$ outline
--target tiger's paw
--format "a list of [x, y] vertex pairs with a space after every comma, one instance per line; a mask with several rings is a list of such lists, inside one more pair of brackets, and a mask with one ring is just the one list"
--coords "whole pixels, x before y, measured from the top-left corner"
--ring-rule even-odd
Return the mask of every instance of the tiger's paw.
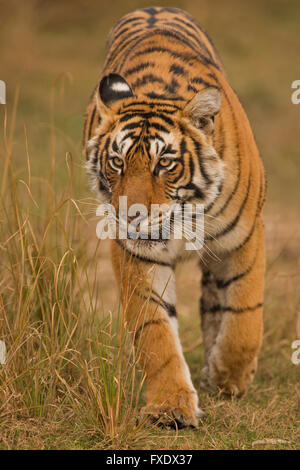
[[253, 380], [256, 371], [257, 363], [257, 358], [253, 359], [250, 364], [242, 364], [237, 362], [232, 366], [227, 365], [222, 359], [219, 354], [211, 354], [209, 361], [209, 366], [206, 375], [206, 382], [210, 391], [215, 391], [227, 397], [235, 397], [239, 398], [242, 397]]
[[198, 409], [194, 411], [187, 407], [169, 408], [165, 406], [147, 405], [141, 409], [138, 418], [138, 423], [150, 424], [154, 424], [161, 427], [174, 429], [191, 428], [197, 428], [199, 420], [204, 418], [205, 414], [202, 410]]

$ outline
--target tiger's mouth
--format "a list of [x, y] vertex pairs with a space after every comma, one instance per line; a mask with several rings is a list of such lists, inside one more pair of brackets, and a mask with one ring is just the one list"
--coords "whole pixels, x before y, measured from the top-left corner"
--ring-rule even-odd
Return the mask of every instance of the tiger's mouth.
[[[99, 226], [103, 231], [104, 235], [103, 237], [100, 229], [97, 233], [99, 238], [109, 238], [118, 240], [122, 246], [129, 247], [132, 252], [143, 250], [149, 251], [153, 250], [157, 252], [168, 248], [168, 242], [173, 241], [170, 246], [174, 247], [181, 244], [175, 243], [177, 239], [185, 242], [186, 250], [198, 250], [203, 246], [204, 240], [204, 209], [202, 204], [174, 204], [162, 210], [151, 212], [143, 211], [140, 204], [137, 210], [124, 212], [116, 209], [110, 204], [107, 203], [98, 207], [97, 215], [105, 215]], [[105, 226], [109, 230], [103, 230]]]
[[152, 237], [146, 233], [139, 233], [139, 234], [128, 232], [127, 236], [127, 240], [139, 242], [143, 243], [152, 242], [158, 242], [156, 243], [166, 242], [169, 240], [165, 238], [161, 236], [162, 237], [156, 238]]
[[[148, 230], [133, 230], [135, 231], [130, 230], [130, 223], [125, 238], [125, 239], [137, 245], [144, 246], [148, 246], [151, 244], [166, 244], [171, 238], [172, 234], [166, 229], [162, 226], [149, 226]], [[124, 237], [119, 237], [119, 239], [124, 239]]]
[[117, 232], [121, 235], [120, 239], [125, 239], [141, 246], [148, 246], [151, 244], [166, 244], [172, 237], [173, 226], [172, 225], [172, 218], [168, 220], [167, 213], [160, 216], [152, 218], [152, 217], [141, 213], [137, 216], [131, 217], [127, 216], [127, 221], [121, 217], [117, 217], [116, 220], [118, 227]]

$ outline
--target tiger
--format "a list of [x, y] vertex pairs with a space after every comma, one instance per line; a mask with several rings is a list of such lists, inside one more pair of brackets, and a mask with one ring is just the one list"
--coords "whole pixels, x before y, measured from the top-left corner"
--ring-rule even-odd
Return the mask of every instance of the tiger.
[[242, 396], [254, 378], [257, 367], [257, 357], [262, 343], [265, 258], [263, 211], [266, 188], [264, 167], [246, 114], [235, 92], [229, 84], [221, 60], [211, 39], [194, 18], [184, 11], [168, 7], [150, 7], [134, 11], [121, 18], [109, 33], [105, 63], [86, 110], [83, 143], [87, 171], [93, 188], [101, 201], [111, 204], [118, 214], [121, 197], [126, 196], [128, 206], [138, 204], [150, 210], [153, 204], [169, 208], [175, 203], [182, 208], [187, 204], [203, 206], [203, 243], [201, 248], [191, 251], [185, 249], [186, 236], [165, 238], [149, 236], [151, 223], [163, 230], [164, 220], [161, 213], [154, 219], [147, 218], [149, 238], [130, 237], [129, 226], [142, 223], [139, 213], [114, 218], [117, 224], [127, 224], [126, 237], [113, 236], [110, 242], [110, 255], [122, 302], [125, 321], [146, 380], [145, 404], [138, 415], [154, 423], [173, 428], [197, 427], [206, 413], [199, 406], [199, 400], [179, 339], [176, 307], [175, 268], [183, 259], [198, 255], [201, 275], [200, 318], [203, 348], [202, 387], [209, 392], [232, 397]]

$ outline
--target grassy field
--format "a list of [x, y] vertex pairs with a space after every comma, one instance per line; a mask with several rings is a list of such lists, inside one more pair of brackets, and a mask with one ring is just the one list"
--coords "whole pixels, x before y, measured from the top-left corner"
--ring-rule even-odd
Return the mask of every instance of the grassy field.
[[268, 195], [265, 213], [268, 258], [266, 280], [264, 339], [257, 376], [247, 395], [237, 402], [207, 395], [199, 389], [202, 354], [198, 298], [191, 299], [190, 292], [199, 292], [200, 276], [193, 261], [178, 267], [178, 307], [182, 342], [206, 419], [197, 430], [167, 431], [148, 426], [136, 426], [135, 416], [143, 401], [143, 379], [135, 364], [136, 360], [127, 334], [119, 335], [122, 318], [106, 243], [98, 243], [95, 234], [97, 203], [89, 191], [81, 154], [81, 139], [84, 111], [103, 62], [107, 34], [116, 20], [130, 10], [150, 4], [143, 1], [115, 1], [113, 9], [107, 0], [6, 2], [0, 0], [1, 16], [4, 20], [0, 30], [0, 78], [7, 84], [7, 106], [0, 105], [0, 250], [0, 339], [7, 343], [7, 364], [0, 366], [0, 449], [253, 449], [297, 449], [300, 441], [300, 367], [291, 362], [291, 343], [300, 337], [300, 220], [299, 151], [300, 107], [291, 103], [291, 82], [300, 78], [297, 74], [300, 50], [299, 31], [300, 6], [298, 1], [268, 0], [241, 2], [216, 0], [159, 2], [188, 10], [208, 30], [220, 53], [232, 85], [238, 93], [250, 119], [266, 167], [268, 178]]

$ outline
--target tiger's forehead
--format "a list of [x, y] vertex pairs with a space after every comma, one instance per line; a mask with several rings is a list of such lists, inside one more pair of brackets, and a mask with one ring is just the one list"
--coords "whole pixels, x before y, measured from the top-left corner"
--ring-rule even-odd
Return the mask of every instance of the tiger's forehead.
[[135, 97], [124, 103], [120, 108], [115, 110], [116, 121], [116, 133], [114, 138], [115, 144], [115, 150], [124, 155], [137, 144], [144, 144], [151, 156], [157, 156], [161, 154], [167, 146], [170, 148], [175, 144], [176, 140], [178, 117], [178, 113], [182, 109], [175, 103], [171, 102], [153, 101], [146, 97]]
[[119, 152], [125, 156], [129, 150], [136, 144], [145, 144], [150, 154], [155, 157], [161, 155], [167, 148], [171, 150], [176, 142], [175, 134], [171, 131], [169, 132], [159, 132], [154, 135], [148, 134], [141, 135], [142, 131], [139, 135], [133, 135], [126, 130], [118, 130], [115, 137], [115, 141]]

